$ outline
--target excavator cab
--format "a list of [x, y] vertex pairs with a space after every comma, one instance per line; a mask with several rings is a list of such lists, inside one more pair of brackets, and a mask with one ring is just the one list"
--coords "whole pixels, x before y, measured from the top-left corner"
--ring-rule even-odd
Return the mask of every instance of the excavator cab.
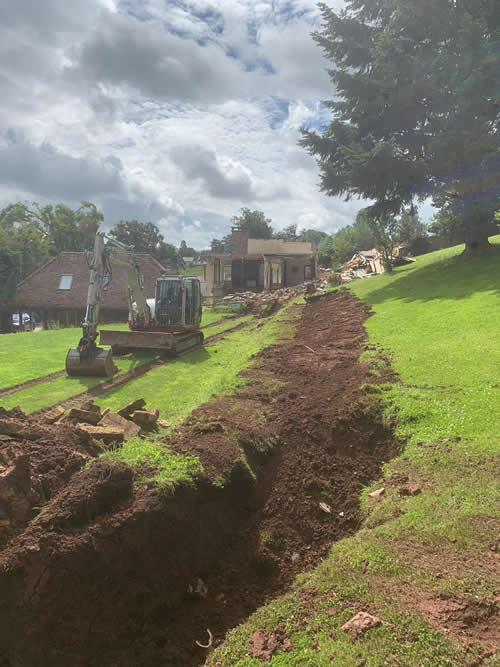
[[201, 320], [202, 306], [200, 283], [198, 279], [186, 277], [165, 277], [157, 280], [156, 286], [155, 309], [154, 316], [158, 327], [163, 329], [184, 330], [191, 328], [199, 328]]

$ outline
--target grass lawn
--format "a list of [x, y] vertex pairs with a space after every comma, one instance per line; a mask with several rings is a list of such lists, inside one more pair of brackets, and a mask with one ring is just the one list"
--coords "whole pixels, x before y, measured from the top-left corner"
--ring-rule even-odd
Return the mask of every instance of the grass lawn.
[[[258, 322], [253, 323], [240, 331], [229, 333], [225, 339], [216, 344], [192, 352], [181, 357], [168, 365], [154, 369], [146, 375], [100, 397], [96, 400], [102, 408], [117, 409], [139, 397], [145, 399], [148, 406], [159, 409], [162, 419], [169, 421], [178, 421], [183, 419], [193, 410], [202, 403], [208, 401], [213, 394], [221, 395], [230, 393], [245, 380], [237, 375], [243, 369], [249, 367], [253, 362], [250, 357], [275, 341], [278, 335], [284, 335], [288, 329], [286, 324], [282, 323], [282, 319], [288, 317], [289, 308], [285, 308], [274, 316], [264, 321], [264, 325], [257, 327]], [[252, 320], [252, 315], [225, 322], [226, 327], [235, 326], [241, 321]], [[215, 333], [216, 326], [210, 328], [210, 334]]]
[[[25, 412], [30, 413], [55, 404], [84, 392], [103, 382], [103, 378], [91, 377], [71, 377], [63, 376], [10, 394], [0, 399], [0, 405], [8, 409], [19, 405]], [[146, 363], [156, 357], [156, 351], [139, 351], [125, 356], [115, 356], [114, 359], [120, 373], [126, 372], [138, 365]], [[207, 356], [219, 354], [210, 347], [198, 350], [183, 356], [165, 366], [164, 370], [169, 369], [167, 374], [178, 373], [178, 369], [193, 368], [193, 359], [203, 359]], [[139, 387], [151, 384], [150, 394], [156, 395], [157, 388], [154, 382], [156, 370], [142, 377], [132, 381], [127, 385], [129, 389], [127, 393], [134, 394], [136, 398], [140, 389], [134, 389], [140, 383]], [[251, 320], [253, 316], [244, 317], [223, 321], [218, 325], [211, 326], [207, 333], [207, 337], [218, 334], [239, 324]], [[175, 391], [181, 392], [176, 400], [183, 401], [182, 379], [177, 383]], [[247, 330], [239, 332], [244, 341]], [[227, 342], [222, 340], [217, 346], [217, 350]], [[179, 370], [183, 378], [183, 371]], [[119, 394], [118, 390], [114, 393]]]
[[[64, 369], [66, 355], [69, 348], [76, 346], [81, 335], [81, 329], [76, 327], [41, 331], [0, 335], [0, 367], [2, 371], [0, 378], [0, 390], [6, 388], [59, 371]], [[202, 318], [202, 326], [211, 325], [228, 317], [232, 313], [223, 313], [211, 311], [204, 311]], [[128, 324], [122, 322], [101, 325], [100, 329], [128, 330]], [[210, 327], [206, 335], [213, 335], [218, 332], [215, 327]], [[225, 330], [223, 326], [220, 331]]]
[[[353, 537], [334, 544], [328, 557], [316, 569], [299, 577], [292, 592], [257, 611], [247, 623], [234, 630], [208, 662], [213, 665], [261, 665], [249, 653], [249, 637], [256, 629], [275, 629], [281, 622], [290, 633], [292, 650], [273, 654], [270, 665], [424, 665], [430, 667], [445, 665], [473, 665], [480, 656], [484, 665], [496, 665], [498, 656], [482, 656], [478, 647], [467, 648], [442, 620], [440, 628], [432, 628], [422, 610], [429, 601], [451, 599], [467, 605], [492, 604], [499, 583], [494, 567], [488, 568], [500, 526], [497, 475], [500, 444], [500, 270], [500, 255], [464, 261], [460, 256], [461, 246], [421, 257], [415, 263], [388, 274], [352, 283], [350, 289], [373, 308], [374, 315], [365, 322], [372, 348], [365, 355], [375, 377], [384, 363], [379, 354], [388, 356], [402, 383], [383, 385], [382, 404], [388, 419], [397, 417], [397, 433], [406, 444], [400, 456], [384, 466], [384, 478], [363, 491], [362, 505], [366, 513], [364, 527]], [[354, 643], [339, 627], [360, 610], [369, 611], [395, 626], [371, 629]], [[408, 477], [408, 483], [420, 487], [419, 495], [401, 496], [397, 485], [391, 487], [386, 481], [394, 472]], [[376, 503], [367, 493], [384, 485], [386, 494]], [[500, 245], [500, 236], [492, 240]]]
[[[103, 377], [69, 377], [65, 375], [55, 379], [35, 385], [0, 398], [0, 405], [6, 409], [10, 409], [16, 406], [20, 406], [22, 410], [28, 413], [34, 412], [87, 391], [103, 381]], [[113, 358], [121, 373], [131, 370], [136, 366], [148, 362], [156, 356], [154, 352], [141, 351], [136, 353]]]
[[[0, 389], [5, 388], [47, 375], [64, 369], [66, 356], [69, 348], [77, 345], [81, 335], [81, 328], [69, 328], [11, 334], [0, 335], [0, 367], [2, 371], [0, 378]], [[123, 322], [118, 324], [102, 325], [106, 328], [124, 329], [128, 327]]]

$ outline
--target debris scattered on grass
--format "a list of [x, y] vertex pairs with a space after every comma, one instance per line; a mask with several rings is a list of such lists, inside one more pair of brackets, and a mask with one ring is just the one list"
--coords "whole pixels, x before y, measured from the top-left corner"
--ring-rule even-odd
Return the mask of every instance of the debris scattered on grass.
[[342, 626], [341, 626], [340, 630], [349, 634], [352, 640], [356, 640], [363, 633], [371, 628], [383, 625], [393, 630], [395, 629], [395, 626], [385, 621], [378, 617], [365, 612], [359, 612]]
[[381, 498], [385, 493], [385, 489], [386, 488], [382, 487], [368, 494], [371, 498], [376, 500], [380, 500]]
[[402, 496], [412, 496], [419, 495], [421, 492], [421, 488], [417, 485], [411, 485], [407, 487], [401, 487], [399, 490], [399, 494]]

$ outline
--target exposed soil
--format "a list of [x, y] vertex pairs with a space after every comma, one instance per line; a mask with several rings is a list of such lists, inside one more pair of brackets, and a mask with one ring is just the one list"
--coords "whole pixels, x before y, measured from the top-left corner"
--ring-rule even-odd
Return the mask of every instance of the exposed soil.
[[[170, 447], [199, 456], [206, 472], [197, 489], [181, 488], [166, 501], [144, 478], [143, 472], [101, 461], [73, 475], [56, 496], [52, 487], [42, 513], [0, 553], [0, 660], [10, 667], [78, 667], [107, 664], [117, 667], [160, 665], [199, 665], [208, 653], [194, 642], [206, 644], [208, 627], [217, 645], [226, 633], [260, 605], [286, 589], [298, 572], [312, 566], [326, 554], [331, 542], [355, 531], [359, 524], [358, 498], [361, 486], [379, 475], [381, 464], [397, 451], [392, 434], [384, 429], [374, 397], [363, 390], [369, 369], [358, 361], [366, 340], [363, 323], [369, 312], [351, 295], [343, 291], [309, 302], [293, 342], [269, 348], [259, 355], [256, 368], [246, 373], [250, 382], [235, 396], [215, 400], [197, 410], [169, 440]], [[286, 645], [286, 635], [278, 637], [255, 637], [255, 652], [266, 652], [274, 642]], [[16, 445], [31, 455], [34, 441], [19, 436]]]

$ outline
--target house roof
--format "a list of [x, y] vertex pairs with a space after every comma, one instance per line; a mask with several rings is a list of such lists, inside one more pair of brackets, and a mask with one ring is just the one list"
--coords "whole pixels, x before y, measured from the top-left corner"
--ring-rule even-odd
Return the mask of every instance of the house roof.
[[[50, 308], [68, 310], [83, 310], [86, 306], [89, 277], [89, 269], [86, 253], [70, 252], [63, 252], [58, 255], [22, 281], [17, 287], [16, 294], [16, 306], [28, 309]], [[101, 307], [111, 309], [128, 310], [126, 283], [127, 267], [115, 266], [113, 270], [112, 280], [104, 291]], [[146, 295], [150, 297], [154, 296], [156, 280], [164, 270], [161, 264], [149, 254], [142, 254], [136, 253], [135, 255], [141, 267]], [[59, 289], [60, 280], [62, 275], [73, 275], [71, 289], [65, 290]]]

